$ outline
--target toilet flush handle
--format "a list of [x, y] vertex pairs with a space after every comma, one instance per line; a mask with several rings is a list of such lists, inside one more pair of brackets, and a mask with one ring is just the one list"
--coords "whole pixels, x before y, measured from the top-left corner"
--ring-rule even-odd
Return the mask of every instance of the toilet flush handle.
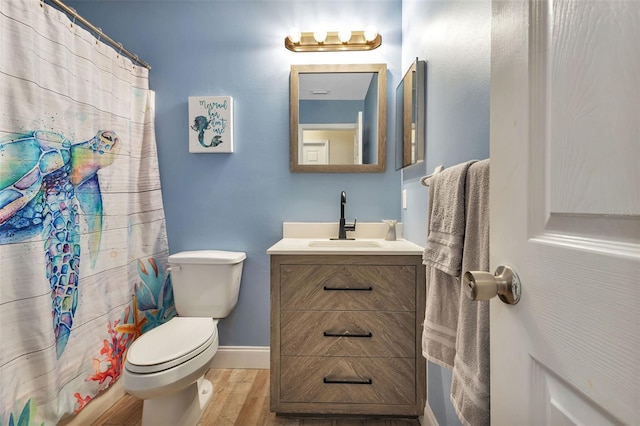
[[169, 266], [167, 269], [167, 270], [169, 273], [173, 271], [177, 271], [177, 272], [181, 271], [181, 266], [179, 265], [175, 265], [173, 266]]

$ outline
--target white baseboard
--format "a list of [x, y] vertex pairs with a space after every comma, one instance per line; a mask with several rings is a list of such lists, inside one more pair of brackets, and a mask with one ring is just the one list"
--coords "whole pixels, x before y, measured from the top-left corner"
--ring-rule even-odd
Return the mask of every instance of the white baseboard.
[[424, 408], [424, 415], [419, 417], [420, 423], [423, 426], [439, 426], [437, 420], [428, 403], [427, 401]]
[[270, 369], [270, 348], [258, 346], [220, 346], [211, 364], [211, 368], [226, 368], [249, 369]]

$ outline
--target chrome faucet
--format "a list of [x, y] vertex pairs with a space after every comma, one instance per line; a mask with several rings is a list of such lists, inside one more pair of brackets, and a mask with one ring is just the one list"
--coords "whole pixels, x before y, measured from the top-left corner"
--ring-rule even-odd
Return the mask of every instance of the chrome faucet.
[[345, 213], [346, 195], [345, 191], [341, 191], [341, 196], [340, 220], [339, 225], [338, 240], [351, 240], [355, 238], [347, 238], [346, 231], [355, 231], [356, 229], [357, 218], [354, 219], [354, 223], [350, 225], [346, 224], [345, 217]]

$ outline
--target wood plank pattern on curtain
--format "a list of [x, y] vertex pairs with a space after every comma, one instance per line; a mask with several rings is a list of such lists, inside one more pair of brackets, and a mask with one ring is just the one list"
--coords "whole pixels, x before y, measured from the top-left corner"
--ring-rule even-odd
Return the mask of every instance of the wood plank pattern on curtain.
[[0, 2], [0, 424], [57, 424], [59, 420], [79, 412], [91, 399], [119, 379], [127, 348], [137, 336], [175, 316], [172, 287], [166, 268], [168, 248], [154, 133], [154, 93], [148, 89], [148, 69], [136, 66], [73, 22], [61, 11], [35, 0], [13, 0]]

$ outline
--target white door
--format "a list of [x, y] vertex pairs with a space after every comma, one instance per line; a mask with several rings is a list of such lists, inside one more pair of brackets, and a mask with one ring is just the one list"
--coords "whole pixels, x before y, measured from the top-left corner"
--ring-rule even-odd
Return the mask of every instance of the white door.
[[491, 412], [493, 425], [640, 424], [640, 1], [493, 1], [491, 85], [491, 271], [501, 264], [511, 264], [522, 280], [522, 299], [513, 307], [493, 298], [491, 305]]
[[354, 165], [363, 164], [363, 111], [358, 111], [357, 119], [355, 124], [354, 145]]
[[304, 141], [302, 145], [302, 164], [309, 165], [324, 165], [329, 164], [329, 140], [319, 140], [317, 141]]

